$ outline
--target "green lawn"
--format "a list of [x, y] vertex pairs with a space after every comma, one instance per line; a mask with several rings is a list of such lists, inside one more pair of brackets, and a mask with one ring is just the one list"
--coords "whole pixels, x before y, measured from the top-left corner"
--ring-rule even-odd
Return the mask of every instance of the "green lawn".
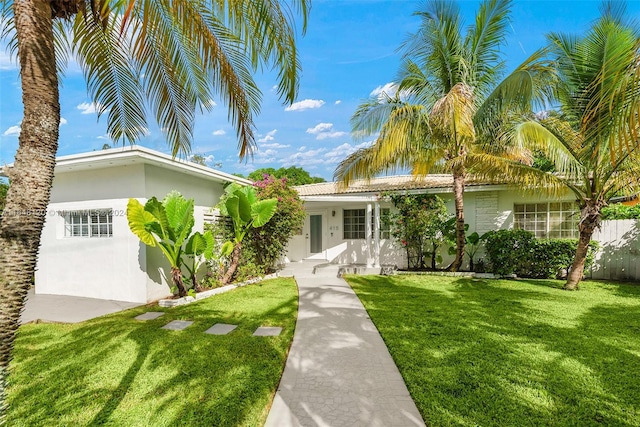
[[[95, 425], [135, 426], [262, 426], [282, 372], [294, 330], [297, 313], [297, 290], [293, 279], [274, 279], [242, 288], [185, 306], [169, 309], [142, 307], [75, 325], [45, 324], [31, 324], [20, 327], [10, 379], [9, 396], [11, 406], [7, 426], [72, 426]], [[202, 333], [217, 322], [239, 324], [238, 328], [227, 336], [215, 336]], [[252, 337], [253, 330], [262, 326], [283, 326], [283, 333], [278, 337]], [[183, 332], [159, 329], [170, 321], [177, 319], [196, 321]], [[144, 322], [133, 320], [135, 316], [149, 310], [167, 312], [158, 319]]]
[[364, 304], [387, 344], [427, 425], [504, 426], [640, 426], [640, 286], [591, 282], [582, 283], [580, 292], [564, 292], [559, 281], [505, 281], [426, 276], [348, 276], [348, 280]]

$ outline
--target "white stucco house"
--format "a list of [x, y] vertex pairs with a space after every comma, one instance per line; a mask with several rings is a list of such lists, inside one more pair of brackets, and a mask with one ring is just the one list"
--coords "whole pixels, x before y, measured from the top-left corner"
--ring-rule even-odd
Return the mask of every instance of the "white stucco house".
[[[153, 196], [160, 198], [174, 189], [195, 201], [195, 229], [202, 230], [205, 221], [212, 221], [211, 207], [217, 205], [225, 184], [232, 182], [249, 185], [251, 181], [193, 163], [177, 159], [144, 147], [132, 146], [58, 157], [50, 201], [43, 230], [35, 278], [36, 294], [69, 295], [141, 303], [154, 301], [171, 294], [166, 275], [169, 265], [158, 249], [145, 246], [129, 229], [126, 214], [128, 198], [136, 198], [143, 203]], [[393, 241], [380, 218], [394, 208], [384, 197], [385, 192], [430, 193], [440, 195], [453, 213], [452, 178], [448, 175], [431, 175], [417, 180], [413, 176], [401, 175], [354, 182], [346, 189], [339, 189], [336, 183], [321, 183], [295, 187], [306, 205], [306, 219], [302, 231], [290, 240], [286, 256], [290, 262], [309, 260], [346, 264], [364, 264], [371, 267], [393, 264], [403, 269], [407, 264], [404, 249]], [[578, 208], [570, 194], [554, 199], [528, 194], [504, 185], [468, 181], [465, 190], [465, 222], [469, 224], [469, 232], [483, 233], [490, 230], [518, 227], [532, 231], [539, 237], [577, 238]], [[640, 278], [640, 264], [635, 261], [640, 250], [640, 220], [620, 232], [621, 239], [606, 231], [599, 234], [605, 243], [599, 259], [610, 264], [601, 264], [595, 268], [599, 278]], [[622, 252], [629, 255], [619, 262]]]
[[[438, 194], [445, 202], [450, 212], [454, 212], [451, 175], [431, 175], [418, 179], [410, 175], [373, 178], [369, 181], [355, 181], [347, 189], [339, 189], [335, 182], [314, 184], [295, 187], [306, 205], [307, 215], [302, 234], [295, 236], [290, 242], [287, 256], [292, 262], [306, 259], [325, 260], [329, 262], [365, 264], [370, 267], [392, 264], [404, 269], [407, 263], [404, 250], [392, 241], [380, 218], [394, 206], [382, 196], [387, 192]], [[573, 197], [568, 193], [563, 197], [552, 199], [519, 191], [505, 185], [480, 183], [469, 180], [466, 185], [464, 197], [465, 221], [469, 226], [469, 232], [476, 231], [481, 234], [491, 230], [518, 227], [532, 231], [539, 237], [577, 238], [577, 225], [579, 218], [579, 211]]]
[[154, 196], [162, 199], [170, 190], [177, 190], [184, 196], [195, 200], [195, 229], [202, 230], [205, 218], [223, 193], [223, 185], [232, 181], [250, 185], [250, 181], [193, 163], [180, 160], [140, 146], [130, 146], [60, 157], [57, 160], [50, 202], [43, 231], [35, 276], [35, 293], [78, 296], [143, 303], [156, 300], [171, 294], [164, 272], [169, 270], [169, 265], [158, 249], [145, 246], [129, 229], [126, 214], [126, 206], [129, 198], [136, 198], [143, 203]]

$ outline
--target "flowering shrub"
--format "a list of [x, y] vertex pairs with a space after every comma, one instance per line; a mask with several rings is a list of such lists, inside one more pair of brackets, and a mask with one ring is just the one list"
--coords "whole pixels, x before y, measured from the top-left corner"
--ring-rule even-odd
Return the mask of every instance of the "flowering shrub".
[[260, 199], [277, 198], [278, 202], [276, 212], [270, 222], [263, 227], [254, 230], [248, 235], [243, 258], [264, 269], [264, 273], [274, 272], [278, 262], [284, 254], [290, 238], [301, 230], [305, 219], [305, 213], [303, 203], [300, 199], [298, 193], [288, 185], [286, 178], [277, 178], [265, 174], [263, 179], [255, 182], [254, 186]]
[[430, 268], [435, 269], [437, 264], [443, 261], [440, 252], [441, 246], [450, 241], [451, 216], [448, 212], [442, 199], [434, 195], [424, 195], [393, 194], [389, 196], [398, 212], [391, 213], [388, 218], [391, 234], [402, 246], [406, 251], [409, 269], [426, 269], [426, 257], [431, 257]]

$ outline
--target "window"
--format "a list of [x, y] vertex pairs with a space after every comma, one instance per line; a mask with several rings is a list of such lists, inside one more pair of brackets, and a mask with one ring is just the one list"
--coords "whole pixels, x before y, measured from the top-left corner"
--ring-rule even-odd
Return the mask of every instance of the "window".
[[366, 214], [365, 209], [345, 209], [343, 212], [343, 239], [365, 239], [365, 234]]
[[576, 204], [572, 202], [554, 202], [550, 203], [514, 204], [514, 227], [530, 231], [534, 233], [537, 238], [577, 238], [580, 213]]
[[[390, 239], [390, 220], [389, 222], [390, 208], [380, 208], [380, 239]], [[374, 228], [372, 225], [372, 231]]]
[[76, 211], [65, 213], [65, 237], [113, 237], [113, 216], [111, 210], [93, 210], [91, 211]]
[[[366, 223], [366, 209], [345, 209], [343, 212], [343, 239], [366, 239], [366, 231], [365, 227]], [[389, 208], [380, 208], [380, 239], [390, 239], [390, 225], [387, 219], [390, 212]], [[372, 212], [371, 221], [372, 239], [375, 228], [375, 216]]]

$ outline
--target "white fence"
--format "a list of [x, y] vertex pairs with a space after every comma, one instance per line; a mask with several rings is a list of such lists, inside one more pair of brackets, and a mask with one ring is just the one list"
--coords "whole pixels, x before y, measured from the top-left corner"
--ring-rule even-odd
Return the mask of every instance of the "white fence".
[[600, 229], [595, 232], [592, 239], [597, 241], [601, 245], [590, 273], [584, 272], [593, 279], [618, 280], [627, 280], [640, 281], [640, 220], [610, 220], [603, 221]]

